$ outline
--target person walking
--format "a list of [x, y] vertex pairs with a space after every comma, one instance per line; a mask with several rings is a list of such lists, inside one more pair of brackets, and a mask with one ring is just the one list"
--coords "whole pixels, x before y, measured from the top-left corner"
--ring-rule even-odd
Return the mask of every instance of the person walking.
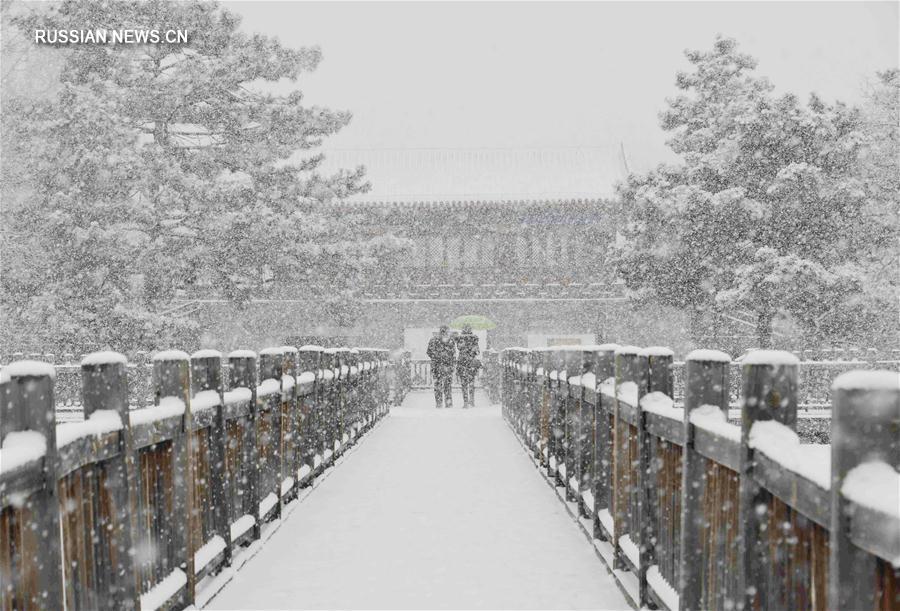
[[458, 354], [456, 370], [462, 387], [463, 401], [463, 408], [474, 407], [474, 394], [475, 378], [480, 367], [478, 339], [473, 333], [470, 325], [465, 325], [461, 334], [456, 339]]
[[436, 408], [446, 407], [452, 409], [452, 377], [454, 369], [455, 353], [456, 352], [454, 343], [450, 337], [448, 328], [445, 324], [440, 329], [437, 336], [431, 338], [427, 347], [426, 354], [431, 360], [431, 371], [433, 379]]

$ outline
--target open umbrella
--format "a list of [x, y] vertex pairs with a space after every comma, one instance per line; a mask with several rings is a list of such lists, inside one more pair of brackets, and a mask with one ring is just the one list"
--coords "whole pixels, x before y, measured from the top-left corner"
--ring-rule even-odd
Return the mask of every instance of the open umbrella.
[[488, 330], [496, 328], [496, 323], [486, 317], [479, 315], [465, 315], [458, 317], [451, 322], [449, 326], [452, 328], [460, 329], [467, 325], [468, 325], [474, 330]]

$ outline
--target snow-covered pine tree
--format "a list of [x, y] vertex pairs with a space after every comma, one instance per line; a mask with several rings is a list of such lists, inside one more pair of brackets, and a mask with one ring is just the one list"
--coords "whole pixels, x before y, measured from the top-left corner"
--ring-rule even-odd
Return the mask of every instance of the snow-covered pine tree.
[[687, 52], [693, 71], [677, 75], [677, 86], [683, 93], [668, 101], [668, 107], [661, 115], [662, 127], [671, 134], [668, 144], [683, 160], [680, 164], [660, 167], [645, 175], [632, 175], [619, 189], [625, 216], [613, 254], [619, 272], [634, 292], [667, 304], [699, 310], [751, 312], [755, 318], [757, 339], [761, 348], [770, 345], [774, 317], [788, 317], [817, 337], [839, 335], [848, 317], [847, 300], [859, 290], [859, 263], [870, 219], [864, 214], [865, 184], [859, 177], [860, 112], [841, 103], [827, 104], [813, 94], [804, 106], [792, 95], [774, 96], [772, 84], [755, 73], [756, 60], [738, 51], [735, 40], [718, 37], [711, 52]]
[[[74, 45], [66, 47], [59, 94], [14, 120], [27, 142], [27, 165], [31, 183], [24, 199], [3, 213], [12, 239], [3, 261], [4, 308], [19, 337], [45, 335], [44, 345], [63, 352], [108, 345], [123, 349], [188, 344], [198, 329], [170, 303], [180, 289], [212, 290], [235, 301], [246, 300], [279, 279], [309, 299], [331, 299], [352, 314], [354, 279], [374, 254], [395, 247], [389, 238], [351, 239], [343, 222], [319, 211], [320, 204], [366, 190], [363, 167], [324, 176], [319, 170], [323, 156], [309, 152], [348, 123], [351, 114], [305, 104], [300, 90], [276, 94], [264, 84], [296, 80], [304, 73], [315, 69], [322, 57], [318, 48], [287, 49], [274, 38], [241, 32], [238, 17], [213, 2], [153, 0], [149, 2], [65, 0], [49, 10], [15, 18], [25, 33], [37, 27], [65, 29], [180, 29], [190, 32], [187, 44], [125, 45]], [[344, 239], [328, 248], [321, 241], [338, 235]]]
[[859, 297], [859, 332], [875, 338], [897, 338], [900, 318], [897, 297], [900, 292], [900, 261], [897, 254], [900, 223], [900, 129], [900, 70], [891, 69], [879, 73], [868, 83], [864, 92], [861, 165], [862, 177], [866, 184], [867, 199], [863, 214], [872, 220], [864, 245], [868, 247], [862, 262], [864, 276], [863, 291]]

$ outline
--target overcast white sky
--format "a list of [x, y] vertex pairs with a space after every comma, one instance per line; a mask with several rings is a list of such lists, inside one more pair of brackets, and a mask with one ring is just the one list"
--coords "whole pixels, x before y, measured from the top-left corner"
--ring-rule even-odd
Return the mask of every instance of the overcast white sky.
[[791, 91], [805, 98], [812, 90], [829, 99], [859, 102], [864, 79], [898, 63], [898, 2], [478, 2], [262, 2], [226, 2], [225, 6], [243, 15], [245, 29], [274, 35], [289, 46], [320, 45], [325, 57], [318, 70], [299, 83], [309, 102], [353, 111], [353, 123], [327, 144], [332, 164], [366, 164], [374, 187], [365, 199], [448, 199], [603, 195], [624, 175], [618, 149], [622, 142], [632, 169], [644, 170], [671, 157], [656, 118], [667, 96], [675, 94], [675, 73], [687, 67], [684, 48], [709, 48], [718, 32], [736, 38], [759, 62], [758, 71], [770, 78], [780, 91]]

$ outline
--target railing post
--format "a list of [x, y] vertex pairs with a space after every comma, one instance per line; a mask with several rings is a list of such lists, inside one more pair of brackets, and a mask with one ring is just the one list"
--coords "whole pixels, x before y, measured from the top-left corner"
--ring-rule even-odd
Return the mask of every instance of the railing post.
[[754, 451], [750, 444], [750, 431], [757, 422], [773, 420], [791, 428], [796, 429], [797, 391], [799, 361], [792, 353], [781, 351], [759, 350], [751, 353], [742, 360], [742, 412], [739, 496], [740, 554], [742, 560], [740, 574], [742, 588], [738, 590], [742, 595], [745, 608], [755, 609], [768, 604], [768, 592], [766, 576], [768, 572], [768, 535], [767, 531], [768, 513], [767, 495], [754, 478]]
[[564, 460], [566, 473], [563, 483], [566, 501], [576, 502], [577, 498], [571, 484], [572, 480], [577, 477], [577, 466], [580, 449], [579, 439], [581, 432], [579, 405], [581, 386], [574, 387], [568, 383], [571, 378], [579, 377], [583, 372], [582, 350], [571, 348], [565, 352], [565, 376], [561, 376], [560, 385], [563, 391], [563, 402], [565, 413]]
[[341, 347], [338, 351], [339, 373], [338, 372], [339, 386], [339, 392], [337, 405], [338, 409], [338, 430], [337, 437], [339, 444], [335, 452], [335, 458], [343, 454], [346, 450], [345, 436], [349, 436], [347, 433], [347, 426], [350, 382], [349, 381], [349, 350], [345, 347]]
[[303, 399], [303, 416], [301, 422], [301, 430], [303, 450], [303, 461], [309, 468], [312, 475], [315, 471], [315, 456], [322, 451], [322, 433], [320, 429], [322, 420], [320, 411], [321, 407], [319, 398], [323, 382], [321, 376], [321, 349], [317, 346], [307, 346], [300, 347], [299, 353], [301, 366], [297, 369], [304, 371], [298, 373], [312, 372], [314, 376], [312, 392]]
[[232, 548], [230, 534], [231, 514], [230, 509], [231, 505], [227, 492], [228, 488], [227, 473], [225, 468], [227, 436], [225, 423], [224, 390], [222, 371], [222, 354], [214, 350], [202, 350], [191, 354], [191, 389], [192, 397], [201, 392], [215, 392], [218, 396], [218, 403], [214, 409], [216, 414], [210, 431], [209, 448], [211, 454], [209, 471], [212, 508], [215, 534], [219, 535], [225, 543], [225, 564], [230, 566], [231, 562]]
[[703, 571], [698, 569], [698, 559], [703, 558], [704, 551], [700, 535], [708, 526], [703, 510], [703, 501], [706, 484], [705, 459], [694, 450], [693, 426], [690, 422], [690, 413], [701, 406], [710, 405], [719, 407], [727, 418], [729, 404], [730, 372], [731, 357], [726, 353], [713, 350], [694, 350], [686, 356], [684, 383], [684, 422], [685, 440], [682, 457], [681, 528], [679, 567], [680, 573], [679, 583], [673, 584], [679, 593], [679, 608], [685, 611], [703, 611]]
[[268, 468], [274, 471], [274, 483], [271, 490], [265, 491], [260, 495], [264, 500], [269, 493], [275, 493], [277, 501], [274, 517], [278, 519], [282, 516], [283, 502], [281, 491], [281, 486], [284, 479], [284, 465], [283, 454], [284, 432], [282, 410], [283, 393], [282, 386], [283, 382], [282, 377], [283, 355], [281, 348], [268, 348], [259, 351], [259, 375], [260, 383], [267, 379], [273, 379], [277, 381], [279, 386], [279, 392], [275, 395], [267, 395], [262, 400], [266, 402], [271, 419], [271, 428], [269, 444], [274, 454], [274, 465], [267, 465]]
[[504, 418], [506, 418], [506, 401], [507, 401], [505, 388], [506, 382], [506, 368], [507, 352], [505, 349], [499, 352], [499, 377], [498, 381], [499, 385], [499, 400], [501, 407], [501, 413]]
[[582, 517], [589, 517], [593, 519], [593, 507], [588, 508], [584, 497], [587, 490], [593, 494], [593, 470], [595, 451], [595, 418], [594, 407], [588, 402], [587, 381], [587, 376], [594, 376], [596, 357], [593, 351], [586, 351], [582, 353], [583, 363], [579, 393], [579, 420], [580, 424], [579, 439], [579, 455], [577, 459], [578, 469], [577, 468], [579, 486], [578, 499], [579, 510]]
[[[566, 398], [562, 394], [562, 380], [565, 376], [565, 353], [559, 349], [555, 349], [552, 354], [553, 362], [553, 369], [550, 380], [550, 456], [555, 464], [554, 469], [548, 460], [547, 466], [550, 471], [550, 476], [556, 486], [560, 486], [559, 466], [565, 463], [566, 417]], [[557, 376], [555, 381], [553, 375]]]
[[639, 370], [638, 355], [641, 349], [636, 346], [622, 346], [615, 351], [615, 376], [614, 425], [612, 496], [613, 538], [614, 556], [614, 567], [618, 569], [627, 568], [622, 559], [623, 551], [619, 540], [627, 532], [622, 532], [623, 523], [629, 510], [629, 492], [638, 482], [631, 482], [628, 452], [630, 443], [629, 424], [621, 416], [619, 394], [626, 383], [639, 383]]
[[289, 495], [294, 496], [299, 486], [299, 482], [297, 477], [302, 460], [302, 438], [303, 416], [299, 391], [298, 369], [299, 355], [297, 348], [292, 346], [282, 346], [283, 356], [283, 382], [291, 385], [288, 401], [289, 405], [288, 428], [288, 433], [285, 437], [285, 443], [291, 448], [289, 464], [285, 465], [285, 469], [293, 480], [293, 485]]
[[526, 364], [528, 357], [527, 353], [524, 349], [518, 348], [515, 352], [516, 373], [515, 374], [515, 390], [516, 400], [515, 405], [514, 426], [523, 442], [525, 441], [527, 425], [528, 404], [527, 387]]
[[502, 414], [505, 420], [510, 421], [509, 411], [510, 397], [510, 353], [509, 349], [504, 349], [501, 354], [501, 398]]
[[231, 372], [231, 389], [242, 388], [248, 388], [251, 393], [248, 422], [250, 443], [243, 445], [244, 453], [242, 464], [246, 465], [249, 475], [247, 484], [249, 500], [253, 513], [254, 520], [253, 533], [253, 540], [259, 540], [261, 533], [260, 499], [261, 487], [259, 461], [259, 450], [258, 427], [259, 414], [257, 398], [257, 354], [248, 350], [238, 350], [231, 352], [228, 356]]
[[[857, 469], [878, 468], [880, 462], [888, 467], [882, 469], [890, 475], [889, 469], [900, 470], [900, 376], [897, 372], [879, 371], [853, 371], [842, 374], [833, 383], [831, 499], [830, 554], [828, 589], [828, 607], [835, 609], [876, 609], [879, 594], [887, 599], [888, 593], [878, 593], [876, 556], [857, 547], [850, 538], [854, 520], [855, 505], [847, 499], [843, 487], [849, 475]], [[880, 482], [877, 495], [888, 500], [895, 509], [900, 501], [900, 491], [897, 476]], [[882, 530], [880, 524], [869, 525], [872, 531]], [[898, 600], [885, 600], [889, 609]]]
[[320, 369], [318, 373], [317, 419], [319, 420], [320, 442], [321, 457], [319, 470], [324, 472], [326, 460], [325, 452], [332, 442], [332, 422], [331, 399], [333, 380], [333, 368], [332, 364], [333, 354], [329, 349], [323, 349], [320, 358]]
[[107, 461], [107, 490], [114, 500], [114, 523], [109, 534], [116, 550], [112, 581], [115, 585], [110, 592], [96, 592], [102, 608], [140, 609], [140, 589], [134, 559], [134, 543], [137, 539], [138, 481], [136, 474], [136, 456], [130, 424], [126, 359], [121, 353], [101, 352], [88, 355], [81, 361], [82, 387], [82, 401], [85, 419], [98, 410], [108, 410], [116, 413], [121, 420], [122, 426], [119, 437], [119, 453]]
[[348, 436], [348, 445], [353, 446], [356, 442], [357, 436], [359, 433], [361, 418], [361, 406], [363, 398], [365, 377], [364, 373], [361, 369], [360, 352], [357, 348], [351, 348], [349, 353], [350, 359], [350, 374], [349, 378], [350, 390], [350, 424]]
[[673, 393], [673, 351], [666, 347], [650, 347], [641, 350], [638, 357], [637, 376], [638, 395], [636, 404], [639, 462], [636, 484], [639, 490], [637, 525], [639, 560], [639, 605], [647, 605], [650, 601], [647, 589], [647, 572], [655, 557], [653, 544], [656, 535], [652, 517], [657, 514], [654, 506], [656, 502], [655, 475], [657, 468], [650, 436], [646, 429], [646, 418], [641, 406], [642, 397], [651, 392], [660, 392], [671, 397]]
[[530, 447], [532, 455], [540, 464], [541, 459], [542, 394], [542, 378], [538, 377], [537, 372], [543, 361], [544, 355], [544, 351], [536, 349], [531, 351], [529, 361], [530, 366], [529, 385], [529, 399], [531, 407], [530, 440]]
[[[17, 361], [4, 368], [3, 377], [9, 376], [9, 381], [2, 385], [6, 387], [3, 417], [3, 444], [9, 443], [11, 434], [20, 435], [28, 431], [40, 434], [46, 445], [42, 466], [43, 479], [41, 488], [30, 495], [23, 505], [31, 514], [33, 532], [36, 536], [36, 545], [27, 552], [33, 555], [37, 588], [31, 591], [31, 600], [23, 601], [26, 608], [54, 610], [64, 608], [64, 590], [62, 564], [63, 555], [60, 536], [60, 505], [58, 487], [59, 462], [57, 449], [54, 392], [55, 370], [51, 364], [34, 361]], [[19, 574], [12, 576], [13, 584], [24, 576]], [[17, 550], [20, 560], [25, 552]], [[30, 446], [34, 440], [27, 440]]]
[[184, 407], [181, 429], [172, 440], [173, 456], [173, 484], [174, 544], [175, 556], [172, 560], [174, 566], [184, 562], [186, 577], [186, 605], [194, 604], [195, 596], [195, 586], [194, 555], [198, 546], [194, 540], [192, 522], [196, 509], [194, 500], [192, 447], [193, 441], [190, 401], [189, 356], [182, 351], [172, 350], [158, 353], [153, 358], [154, 403], [158, 406], [166, 399], [181, 401]]
[[538, 354], [535, 389], [538, 413], [536, 417], [536, 434], [537, 438], [535, 451], [539, 461], [539, 467], [546, 469], [549, 455], [550, 417], [549, 377], [551, 372], [552, 354], [549, 348], [544, 348]]
[[[338, 375], [339, 371], [339, 364], [336, 350], [332, 348], [325, 349], [323, 368], [330, 373], [329, 382], [326, 388], [324, 405], [328, 422], [325, 447], [323, 453], [323, 470], [329, 461], [334, 459], [335, 443], [338, 436], [338, 422], [339, 414], [338, 405], [340, 396]], [[329, 453], [331, 458], [325, 457], [325, 452]]]
[[610, 426], [610, 415], [614, 414], [614, 404], [612, 399], [602, 394], [600, 390], [600, 384], [615, 376], [615, 351], [620, 347], [615, 344], [606, 344], [598, 346], [595, 356], [594, 370], [597, 385], [594, 409], [595, 432], [594, 453], [594, 482], [593, 486], [594, 506], [594, 537], [603, 540], [605, 536], [600, 526], [599, 510], [605, 510], [612, 512], [611, 476], [613, 465], [614, 428]]

